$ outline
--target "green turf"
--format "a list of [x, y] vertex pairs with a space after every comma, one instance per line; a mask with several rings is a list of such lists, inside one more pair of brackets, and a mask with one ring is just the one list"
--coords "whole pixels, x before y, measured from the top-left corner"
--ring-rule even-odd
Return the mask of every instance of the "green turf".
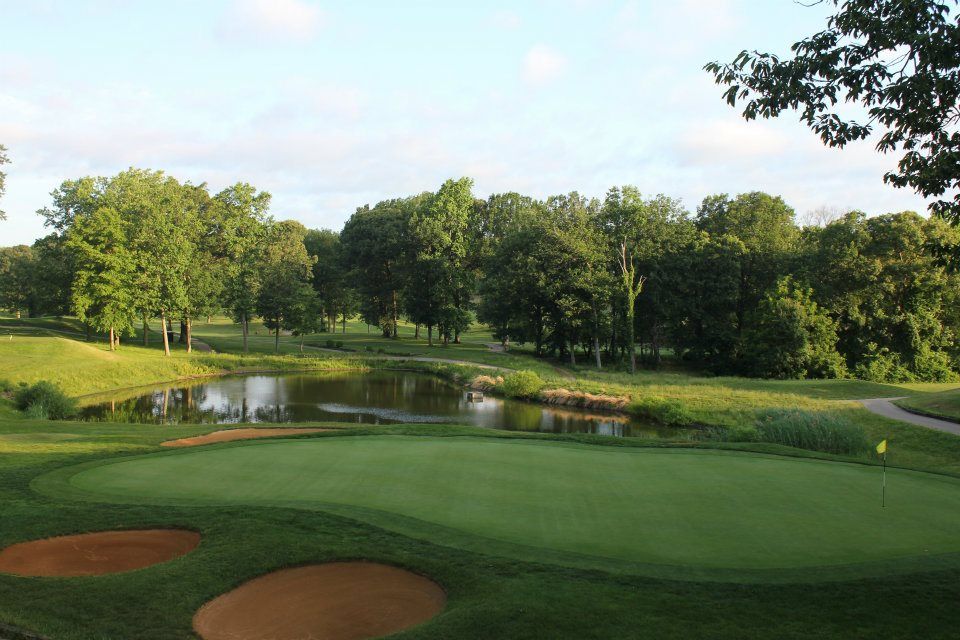
[[949, 390], [933, 393], [919, 394], [896, 401], [898, 405], [911, 411], [955, 421], [960, 421], [960, 389], [954, 388]]
[[329, 438], [287, 441], [183, 452], [113, 463], [80, 472], [69, 481], [76, 488], [100, 496], [148, 501], [154, 499], [193, 504], [281, 505], [320, 509], [329, 502], [404, 516], [504, 542], [629, 562], [725, 569], [776, 569], [849, 564], [960, 551], [960, 481], [901, 470], [888, 470], [888, 507], [880, 508], [880, 472], [876, 467], [725, 452], [632, 450], [552, 443], [440, 438]]

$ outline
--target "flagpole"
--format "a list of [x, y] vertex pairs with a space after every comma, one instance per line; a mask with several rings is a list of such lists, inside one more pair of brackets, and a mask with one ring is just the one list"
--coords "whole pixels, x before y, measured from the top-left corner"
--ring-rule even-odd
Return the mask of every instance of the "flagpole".
[[883, 462], [882, 485], [882, 508], [885, 508], [885, 483], [886, 457], [886, 453], [884, 450], [883, 457]]

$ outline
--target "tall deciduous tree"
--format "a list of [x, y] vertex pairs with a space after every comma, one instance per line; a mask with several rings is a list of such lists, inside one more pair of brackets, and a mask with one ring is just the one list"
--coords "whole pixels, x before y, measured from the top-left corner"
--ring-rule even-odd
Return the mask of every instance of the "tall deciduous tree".
[[137, 266], [135, 256], [130, 247], [126, 225], [118, 212], [111, 208], [103, 207], [88, 215], [84, 214], [76, 218], [67, 237], [67, 243], [74, 252], [76, 264], [76, 277], [72, 292], [72, 308], [79, 319], [101, 331], [108, 332], [111, 350], [116, 349], [120, 335], [133, 333], [137, 291], [135, 286]]
[[357, 292], [360, 312], [367, 324], [380, 327], [384, 337], [396, 336], [397, 319], [403, 304], [400, 295], [404, 287], [404, 268], [406, 244], [411, 211], [421, 196], [412, 198], [383, 201], [372, 208], [365, 206], [357, 209], [344, 226], [341, 236], [344, 263], [349, 269], [348, 278]]
[[271, 195], [266, 192], [258, 192], [251, 184], [239, 183], [220, 191], [214, 198], [217, 208], [218, 233], [213, 236], [219, 239], [221, 254], [226, 258], [223, 273], [223, 300], [234, 321], [240, 323], [243, 339], [243, 352], [248, 353], [249, 322], [256, 312], [256, 303], [261, 290], [261, 251], [269, 218], [268, 214]]
[[[925, 198], [936, 198], [930, 209], [958, 225], [960, 221], [960, 96], [960, 31], [956, 0], [827, 0], [838, 8], [822, 31], [791, 45], [791, 57], [744, 50], [729, 64], [713, 62], [705, 66], [718, 83], [729, 86], [723, 96], [731, 106], [745, 100], [743, 115], [747, 120], [776, 117], [788, 110], [799, 110], [801, 119], [829, 146], [840, 147], [882, 131], [876, 148], [881, 152], [904, 151], [897, 168], [884, 176], [885, 181], [898, 187], [910, 187]], [[866, 121], [855, 119], [865, 110]]]
[[35, 307], [35, 295], [32, 280], [35, 272], [36, 262], [33, 250], [28, 245], [16, 245], [18, 246], [0, 248], [0, 307], [13, 312], [18, 319], [24, 311], [31, 316]]
[[296, 329], [298, 316], [302, 316], [302, 309], [312, 304], [311, 299], [316, 296], [310, 284], [313, 262], [304, 245], [306, 230], [301, 223], [293, 221], [283, 221], [272, 225], [268, 229], [263, 248], [261, 267], [261, 278], [262, 286], [257, 302], [257, 311], [267, 327], [275, 332], [275, 351], [279, 353], [279, 338], [281, 329]]

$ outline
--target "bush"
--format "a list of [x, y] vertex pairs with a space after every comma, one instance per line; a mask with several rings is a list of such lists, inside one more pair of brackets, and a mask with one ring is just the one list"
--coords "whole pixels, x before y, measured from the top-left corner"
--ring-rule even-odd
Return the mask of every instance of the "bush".
[[65, 394], [54, 384], [46, 381], [42, 381], [29, 386], [23, 386], [15, 393], [15, 402], [17, 407], [33, 418], [57, 420], [71, 417], [77, 412], [76, 402]]
[[335, 348], [335, 343], [333, 340], [329, 339], [325, 341], [326, 348], [330, 349]]
[[545, 384], [541, 378], [534, 372], [527, 370], [522, 370], [510, 374], [504, 377], [503, 382], [500, 386], [504, 394], [509, 397], [520, 398], [533, 398], [542, 390]]
[[634, 401], [629, 407], [629, 412], [641, 418], [654, 421], [665, 425], [681, 427], [692, 426], [696, 421], [681, 401], [659, 397], [645, 397]]
[[334, 346], [336, 347], [334, 348], [340, 349], [342, 348], [344, 343], [341, 341], [336, 341]]
[[9, 380], [5, 379], [0, 379], [0, 393], [9, 393], [13, 391], [15, 387]]
[[855, 455], [863, 453], [869, 449], [869, 444], [862, 428], [843, 418], [823, 412], [815, 412], [800, 410], [775, 410], [760, 416], [756, 424], [756, 431], [760, 441], [827, 453]]

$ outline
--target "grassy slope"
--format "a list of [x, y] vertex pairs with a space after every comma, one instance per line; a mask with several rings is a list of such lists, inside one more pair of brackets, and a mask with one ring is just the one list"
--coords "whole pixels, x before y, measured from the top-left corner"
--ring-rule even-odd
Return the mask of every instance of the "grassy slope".
[[435, 621], [398, 637], [413, 639], [466, 638], [635, 638], [640, 628], [644, 637], [670, 639], [857, 638], [898, 637], [953, 638], [960, 621], [960, 572], [951, 570], [821, 584], [738, 584], [681, 582], [530, 563], [436, 545], [328, 513], [247, 506], [198, 508], [95, 503], [47, 497], [30, 490], [30, 480], [45, 472], [75, 463], [152, 450], [165, 438], [204, 431], [204, 427], [145, 428], [141, 425], [93, 425], [0, 420], [0, 497], [4, 518], [0, 533], [0, 546], [16, 541], [72, 532], [116, 527], [183, 526], [203, 532], [201, 548], [181, 559], [136, 572], [95, 578], [44, 580], [0, 576], [0, 620], [39, 631], [59, 640], [173, 640], [193, 638], [189, 624], [194, 611], [204, 602], [247, 579], [284, 566], [339, 559], [365, 558], [406, 567], [437, 579], [450, 595], [447, 609]]
[[917, 395], [905, 398], [895, 402], [900, 406], [909, 410], [924, 414], [956, 421], [960, 421], [960, 389], [956, 388], [936, 393]]

